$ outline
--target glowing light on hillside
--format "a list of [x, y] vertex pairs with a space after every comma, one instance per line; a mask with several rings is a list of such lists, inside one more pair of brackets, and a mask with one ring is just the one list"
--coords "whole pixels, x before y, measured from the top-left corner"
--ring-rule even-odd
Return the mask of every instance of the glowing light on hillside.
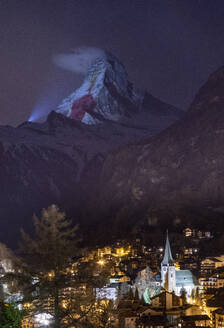
[[105, 262], [104, 260], [99, 260], [97, 263], [102, 266], [106, 263]]

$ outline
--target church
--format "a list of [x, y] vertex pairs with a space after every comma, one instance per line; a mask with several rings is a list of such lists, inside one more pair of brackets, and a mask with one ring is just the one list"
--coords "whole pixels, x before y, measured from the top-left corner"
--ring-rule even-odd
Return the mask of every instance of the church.
[[193, 291], [198, 285], [197, 279], [193, 275], [190, 270], [177, 270], [175, 266], [175, 262], [172, 256], [172, 254], [168, 234], [167, 232], [165, 248], [163, 259], [161, 263], [161, 271], [156, 273], [151, 270], [148, 266], [138, 272], [134, 285], [134, 289], [137, 287], [140, 298], [143, 297], [146, 303], [150, 304], [152, 298], [160, 294], [164, 288], [168, 293], [173, 293], [177, 296], [180, 296], [183, 290], [186, 292], [187, 298], [191, 296]]
[[173, 292], [178, 296], [182, 295], [181, 294], [182, 290], [186, 291], [188, 297], [192, 295], [192, 290], [198, 285], [197, 280], [193, 275], [190, 270], [177, 270], [175, 267], [175, 262], [172, 256], [172, 254], [169, 240], [168, 233], [167, 232], [166, 242], [163, 260], [162, 259], [161, 266], [161, 283], [162, 287], [166, 289], [169, 292]]

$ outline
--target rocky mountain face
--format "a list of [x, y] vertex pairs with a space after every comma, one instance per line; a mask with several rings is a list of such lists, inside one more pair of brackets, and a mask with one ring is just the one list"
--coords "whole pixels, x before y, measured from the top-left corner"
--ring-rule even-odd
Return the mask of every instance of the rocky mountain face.
[[60, 113], [72, 119], [80, 121], [87, 124], [98, 124], [108, 120], [133, 127], [133, 123], [136, 127], [156, 130], [162, 130], [181, 117], [181, 112], [173, 106], [164, 103], [154, 97], [147, 92], [138, 90], [129, 80], [125, 69], [122, 63], [112, 54], [104, 51], [102, 55], [94, 60], [90, 66], [82, 85], [69, 96], [63, 100], [56, 110], [56, 112]]
[[[39, 215], [41, 209], [53, 203], [57, 204], [73, 217], [79, 216], [83, 209], [88, 207], [87, 200], [98, 192], [99, 175], [106, 156], [122, 147], [137, 143], [141, 140], [156, 135], [183, 115], [181, 111], [160, 101], [147, 93], [138, 91], [128, 82], [127, 75], [123, 66], [114, 56], [107, 54], [102, 58], [98, 58], [90, 68], [82, 86], [62, 102], [55, 112], [52, 112], [44, 123], [36, 123], [26, 122], [15, 128], [7, 126], [0, 126], [0, 216], [1, 222], [0, 241], [10, 243], [14, 246], [18, 239], [20, 226], [24, 226], [29, 230], [31, 225], [31, 217], [35, 211]], [[115, 166], [112, 170], [116, 171]]]
[[[131, 145], [113, 153], [108, 156], [103, 166], [100, 188], [100, 194], [98, 206], [101, 204], [102, 213], [110, 212], [115, 213], [121, 208], [131, 207], [133, 210], [140, 211], [143, 216], [152, 209], [161, 208], [178, 212], [182, 208], [212, 208], [216, 210], [223, 210], [224, 200], [224, 154], [223, 150], [224, 140], [224, 66], [210, 76], [207, 82], [201, 87], [188, 111], [182, 119], [158, 135], [136, 145]], [[110, 208], [104, 208], [103, 204], [110, 204]]]

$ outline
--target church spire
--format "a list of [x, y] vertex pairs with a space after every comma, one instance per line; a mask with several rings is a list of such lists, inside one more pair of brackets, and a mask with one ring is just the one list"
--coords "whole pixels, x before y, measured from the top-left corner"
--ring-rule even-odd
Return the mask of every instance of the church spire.
[[171, 251], [169, 240], [168, 233], [168, 229], [167, 231], [166, 242], [164, 256], [161, 264], [164, 265], [166, 265], [174, 263], [174, 262]]

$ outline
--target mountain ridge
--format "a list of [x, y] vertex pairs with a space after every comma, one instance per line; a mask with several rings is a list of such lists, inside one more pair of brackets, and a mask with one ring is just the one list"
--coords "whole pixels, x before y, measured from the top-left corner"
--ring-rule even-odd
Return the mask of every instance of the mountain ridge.
[[[108, 203], [110, 198], [110, 204], [115, 213], [121, 206], [129, 205], [136, 209], [146, 208], [145, 212], [151, 208], [159, 207], [169, 208], [194, 207], [222, 207], [224, 200], [223, 176], [224, 158], [222, 147], [224, 140], [224, 133], [223, 90], [224, 76], [222, 67], [210, 76], [207, 82], [201, 87], [189, 109], [181, 119], [157, 135], [145, 140], [142, 144], [125, 147], [120, 151], [108, 156], [103, 166], [101, 178], [101, 192], [100, 204]], [[107, 189], [107, 200], [104, 196]], [[112, 171], [112, 167], [119, 168]]]
[[[130, 117], [123, 115], [125, 108], [124, 103], [120, 104], [120, 98], [115, 101], [111, 95], [105, 98], [103, 93], [102, 102], [109, 101], [108, 106], [112, 103], [117, 112], [121, 111], [122, 115], [116, 120], [100, 112], [91, 112], [91, 123], [95, 119], [94, 125], [81, 120], [80, 108], [75, 106], [75, 117], [69, 118], [70, 114], [57, 109], [49, 114], [45, 122], [40, 123], [30, 122], [25, 122], [16, 127], [0, 126], [0, 178], [1, 182], [0, 193], [0, 217], [2, 224], [0, 232], [0, 240], [14, 246], [18, 239], [20, 227], [25, 227], [31, 231], [31, 218], [34, 212], [39, 215], [41, 209], [53, 203], [57, 204], [76, 220], [77, 216], [82, 217], [86, 215], [85, 209], [89, 207], [88, 202], [92, 195], [97, 195], [97, 189], [100, 171], [106, 156], [110, 153], [126, 145], [137, 143], [141, 140], [157, 134], [181, 117], [182, 112], [172, 106], [161, 102], [152, 96], [148, 96], [151, 102], [147, 101], [144, 110], [138, 109], [136, 113], [131, 113]], [[13, 225], [9, 238], [6, 233], [11, 225]], [[98, 102], [102, 94], [98, 94]]]

